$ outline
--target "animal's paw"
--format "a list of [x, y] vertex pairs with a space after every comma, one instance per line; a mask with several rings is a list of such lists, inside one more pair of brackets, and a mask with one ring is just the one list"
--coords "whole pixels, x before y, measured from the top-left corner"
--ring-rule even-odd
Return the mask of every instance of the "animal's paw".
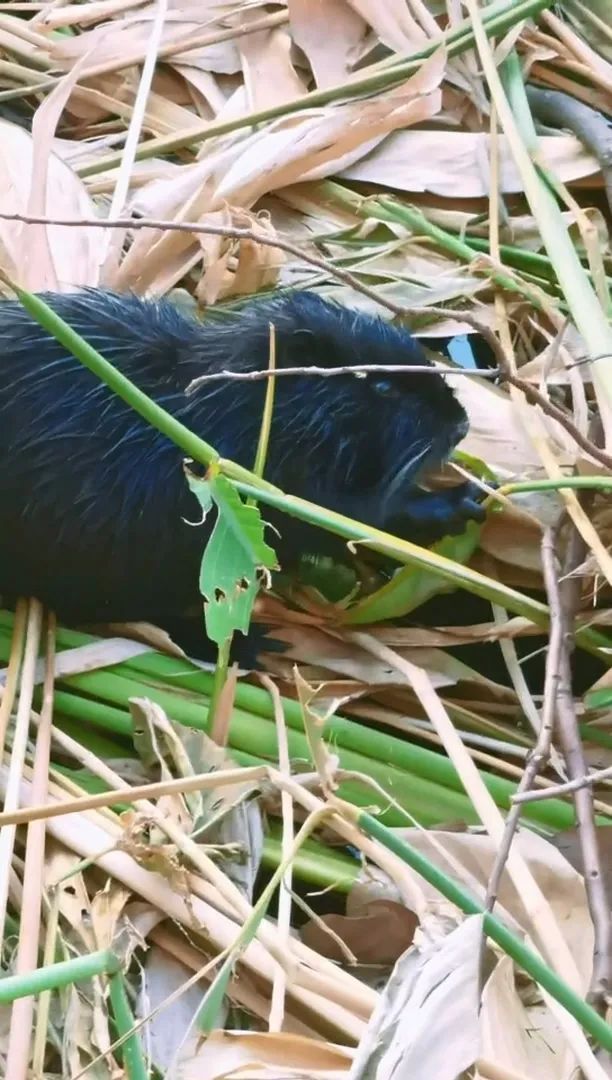
[[402, 515], [388, 524], [387, 530], [415, 542], [430, 544], [446, 536], [453, 536], [462, 533], [469, 521], [483, 522], [486, 516], [482, 503], [487, 494], [474, 481], [468, 481], [455, 487], [435, 492], [416, 491], [407, 498]]

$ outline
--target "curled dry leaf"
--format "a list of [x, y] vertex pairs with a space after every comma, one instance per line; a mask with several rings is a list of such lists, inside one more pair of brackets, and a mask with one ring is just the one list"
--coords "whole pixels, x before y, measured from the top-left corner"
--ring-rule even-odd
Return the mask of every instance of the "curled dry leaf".
[[367, 28], [364, 20], [346, 0], [288, 0], [291, 32], [294, 40], [307, 57], [312, 69], [317, 87], [322, 89], [340, 83], [348, 75], [359, 43], [363, 41]]
[[482, 935], [482, 918], [474, 915], [442, 940], [408, 951], [397, 963], [358, 1049], [350, 1075], [350, 1080], [408, 1080], [454, 1080], [475, 1062], [479, 1051], [479, 947]]
[[[385, 966], [394, 963], [412, 943], [418, 922], [417, 916], [402, 905], [391, 900], [381, 899], [371, 901], [363, 915], [355, 916], [332, 914], [323, 915], [319, 920], [311, 920], [302, 927], [301, 934], [303, 942], [316, 951], [338, 962], [346, 962], [346, 955], [336, 938], [341, 939], [359, 964]], [[325, 926], [334, 932], [335, 937], [326, 932]]]
[[420, 71], [400, 86], [367, 100], [347, 103], [282, 119], [271, 124], [262, 132], [252, 135], [242, 143], [242, 154], [229, 169], [217, 188], [216, 198], [251, 206], [255, 200], [268, 192], [300, 181], [333, 175], [367, 153], [392, 130], [418, 123], [436, 114], [440, 106], [439, 84], [443, 76], [446, 61], [443, 50], [439, 50], [422, 65]]
[[[59, 291], [70, 291], [82, 286], [97, 284], [104, 234], [102, 229], [94, 228], [67, 229], [52, 225], [44, 227]], [[31, 136], [24, 129], [0, 119], [0, 200], [4, 214], [27, 214], [34, 156]], [[80, 219], [97, 217], [96, 210], [82, 182], [69, 167], [55, 153], [49, 152], [47, 164], [47, 182], [43, 209], [45, 215], [54, 218]], [[24, 230], [29, 227], [20, 223], [0, 219], [0, 262], [17, 284], [26, 285], [28, 267], [26, 263], [27, 250], [23, 242]]]
[[177, 1080], [237, 1080], [328, 1080], [346, 1080], [352, 1057], [350, 1049], [296, 1035], [281, 1034], [213, 1031], [201, 1044], [194, 1056], [181, 1062], [176, 1072]]

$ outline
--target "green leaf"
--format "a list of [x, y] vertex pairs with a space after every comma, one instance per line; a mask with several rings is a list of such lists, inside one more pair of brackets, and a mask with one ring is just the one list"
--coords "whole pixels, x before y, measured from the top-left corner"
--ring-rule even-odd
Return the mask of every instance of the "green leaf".
[[[429, 572], [417, 567], [407, 566], [395, 574], [391, 581], [352, 607], [343, 617], [342, 622], [351, 625], [375, 622], [404, 616], [419, 607], [433, 596], [454, 591], [462, 585], [459, 575], [456, 584], [444, 582], [436, 572]], [[445, 537], [432, 548], [432, 553], [441, 555], [463, 565], [468, 561], [478, 546], [481, 528], [477, 522], [469, 522], [461, 536]]]
[[198, 478], [185, 469], [191, 491], [197, 496], [205, 517], [214, 502], [218, 511], [218, 517], [204, 552], [200, 569], [199, 588], [203, 597], [206, 628], [209, 638], [219, 646], [228, 641], [236, 630], [247, 633], [256, 596], [266, 571], [278, 568], [275, 552], [264, 540], [264, 523], [258, 508], [244, 502], [231, 482], [213, 469], [208, 471], [205, 479]]

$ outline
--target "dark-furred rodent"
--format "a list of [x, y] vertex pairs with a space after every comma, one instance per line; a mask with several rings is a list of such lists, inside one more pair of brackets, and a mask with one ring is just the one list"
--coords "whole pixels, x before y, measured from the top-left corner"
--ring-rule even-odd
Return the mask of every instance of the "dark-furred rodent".
[[[301, 291], [248, 304], [236, 314], [197, 321], [166, 300], [148, 300], [96, 290], [43, 296], [53, 309], [137, 386], [226, 457], [252, 468], [261, 424], [266, 381], [212, 381], [187, 396], [184, 391], [194, 378], [213, 371], [262, 369], [268, 366], [270, 322], [275, 323], [277, 366], [376, 364], [406, 364], [406, 375], [278, 378], [265, 478], [286, 491], [379, 527], [398, 522], [404, 535], [424, 543], [463, 529], [466, 519], [482, 515], [470, 484], [435, 495], [421, 492], [414, 484], [422, 470], [446, 460], [467, 429], [466, 414], [442, 376], [409, 372], [409, 366], [428, 362], [411, 333]], [[181, 450], [152, 428], [42, 329], [17, 302], [0, 300], [0, 592], [4, 596], [35, 595], [68, 621], [135, 620], [178, 614], [198, 602], [198, 568], [214, 515], [198, 528], [199, 505], [185, 483]], [[284, 568], [303, 552], [337, 552], [342, 541], [285, 515], [272, 514], [262, 505], [262, 513], [282, 534], [267, 534]]]

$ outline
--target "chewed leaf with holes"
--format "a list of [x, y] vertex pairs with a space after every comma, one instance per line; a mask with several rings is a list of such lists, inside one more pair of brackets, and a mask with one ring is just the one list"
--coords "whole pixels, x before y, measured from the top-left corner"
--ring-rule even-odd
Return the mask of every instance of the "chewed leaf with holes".
[[267, 571], [277, 568], [276, 556], [272, 548], [264, 541], [264, 524], [258, 509], [244, 503], [232, 484], [224, 476], [209, 473], [205, 482], [188, 475], [190, 486], [206, 513], [212, 496], [218, 511], [218, 517], [202, 558], [199, 586], [204, 602], [206, 627], [209, 638], [219, 646], [228, 639], [236, 629], [247, 634], [254, 601]]

